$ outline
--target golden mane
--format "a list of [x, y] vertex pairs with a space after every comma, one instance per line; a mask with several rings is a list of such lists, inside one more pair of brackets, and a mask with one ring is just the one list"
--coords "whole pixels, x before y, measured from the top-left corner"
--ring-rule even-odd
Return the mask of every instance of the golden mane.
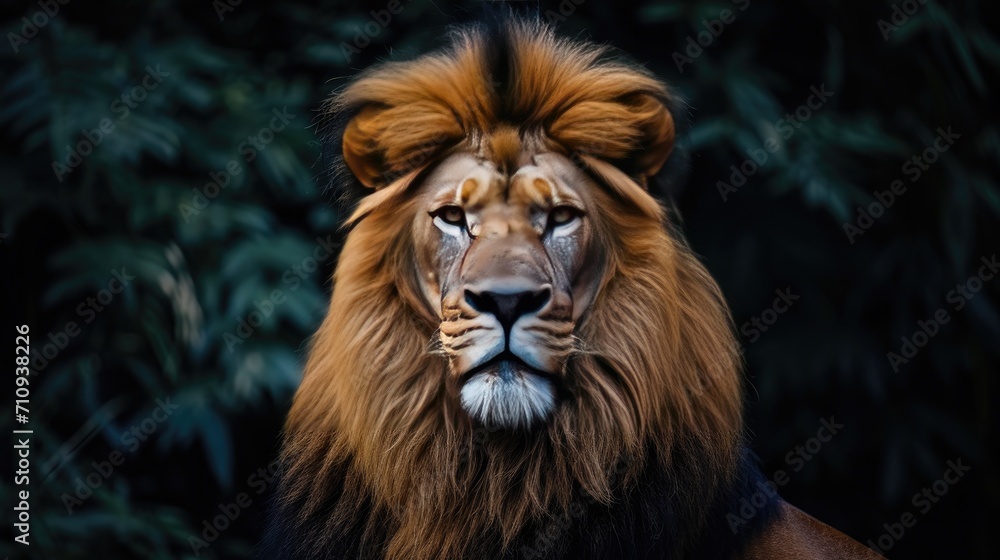
[[[286, 425], [282, 501], [301, 505], [299, 522], [317, 524], [315, 550], [324, 547], [323, 535], [342, 532], [364, 517], [363, 551], [396, 559], [456, 558], [506, 547], [529, 526], [564, 513], [579, 493], [604, 505], [633, 490], [642, 471], [653, 467], [678, 478], [697, 477], [702, 483], [678, 486], [677, 514], [701, 520], [713, 492], [732, 478], [741, 428], [739, 357], [726, 306], [717, 286], [683, 242], [666, 233], [659, 204], [641, 186], [664, 163], [674, 139], [673, 122], [666, 107], [669, 91], [645, 72], [608, 57], [604, 48], [559, 39], [543, 24], [514, 21], [494, 37], [477, 27], [455, 33], [449, 49], [411, 61], [386, 63], [367, 73], [330, 101], [328, 110], [352, 116], [342, 135], [344, 161], [361, 183], [378, 189], [361, 202], [339, 260], [329, 312], [313, 340], [305, 372]], [[571, 393], [544, 427], [530, 433], [482, 432], [459, 407], [446, 359], [431, 350], [438, 319], [429, 314], [416, 282], [410, 225], [417, 210], [407, 190], [444, 154], [454, 150], [486, 150], [502, 165], [513, 128], [522, 139], [533, 137], [541, 149], [571, 156], [601, 184], [601, 214], [592, 216], [603, 254], [601, 286], [593, 306], [576, 327], [581, 349], [569, 360], [567, 382]]]

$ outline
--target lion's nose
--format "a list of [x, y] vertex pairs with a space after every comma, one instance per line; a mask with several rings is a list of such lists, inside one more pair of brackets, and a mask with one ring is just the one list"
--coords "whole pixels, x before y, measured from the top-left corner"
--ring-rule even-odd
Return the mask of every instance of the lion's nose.
[[491, 313], [498, 319], [505, 331], [509, 332], [514, 323], [522, 316], [536, 312], [545, 307], [551, 298], [551, 289], [547, 287], [542, 287], [537, 289], [505, 293], [501, 291], [487, 290], [479, 291], [472, 289], [465, 289], [465, 301], [476, 310], [482, 313]]

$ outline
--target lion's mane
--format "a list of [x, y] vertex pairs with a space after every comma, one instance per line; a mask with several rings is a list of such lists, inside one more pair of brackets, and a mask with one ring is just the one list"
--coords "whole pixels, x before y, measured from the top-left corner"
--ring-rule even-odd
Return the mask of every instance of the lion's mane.
[[[740, 464], [741, 400], [739, 353], [726, 307], [717, 285], [683, 242], [665, 231], [663, 211], [642, 184], [661, 165], [674, 139], [673, 123], [665, 104], [671, 93], [644, 71], [610, 56], [605, 48], [559, 39], [541, 23], [513, 22], [494, 32], [476, 26], [455, 32], [448, 49], [410, 61], [386, 63], [366, 73], [331, 100], [327, 110], [343, 125], [336, 134], [347, 165], [361, 182], [377, 189], [360, 203], [338, 262], [329, 312], [313, 340], [303, 379], [287, 421], [276, 515], [284, 544], [274, 550], [293, 556], [417, 559], [530, 555], [557, 557], [617, 546], [625, 553], [654, 537], [672, 542], [677, 551], [688, 550], [705, 530], [717, 495], [733, 485]], [[601, 286], [593, 305], [578, 325], [579, 349], [567, 365], [568, 394], [547, 424], [532, 433], [483, 432], [460, 409], [444, 358], [430, 345], [438, 322], [421, 299], [414, 266], [411, 219], [417, 210], [407, 189], [445, 154], [486, 141], [502, 160], [502, 129], [537, 132], [546, 149], [569, 155], [602, 185], [602, 211], [592, 216], [603, 254]]]

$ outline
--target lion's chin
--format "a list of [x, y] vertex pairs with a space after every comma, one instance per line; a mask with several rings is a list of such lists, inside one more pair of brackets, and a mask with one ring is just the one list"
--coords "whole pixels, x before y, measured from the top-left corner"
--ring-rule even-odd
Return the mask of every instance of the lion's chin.
[[556, 406], [556, 391], [553, 381], [548, 377], [534, 370], [517, 360], [499, 360], [470, 375], [460, 390], [461, 405], [470, 416], [489, 429], [527, 429], [546, 420]]

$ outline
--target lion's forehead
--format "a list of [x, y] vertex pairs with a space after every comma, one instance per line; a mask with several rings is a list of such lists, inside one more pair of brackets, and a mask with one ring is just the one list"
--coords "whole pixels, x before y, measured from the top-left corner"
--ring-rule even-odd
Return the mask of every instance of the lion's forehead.
[[448, 161], [444, 166], [454, 168], [437, 174], [432, 182], [438, 204], [454, 203], [468, 209], [482, 208], [495, 203], [527, 208], [547, 208], [566, 202], [579, 205], [583, 204], [581, 183], [569, 180], [550, 159], [538, 155], [538, 161], [523, 165], [509, 175], [500, 171], [497, 166], [488, 161], [477, 161], [471, 166], [467, 158], [459, 158], [453, 163]]

